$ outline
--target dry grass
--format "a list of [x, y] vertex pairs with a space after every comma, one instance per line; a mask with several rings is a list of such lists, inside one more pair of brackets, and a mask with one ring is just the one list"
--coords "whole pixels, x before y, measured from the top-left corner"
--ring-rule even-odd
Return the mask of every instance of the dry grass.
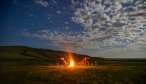
[[115, 66], [99, 65], [99, 66], [77, 67], [73, 68], [69, 68], [53, 66], [31, 66], [13, 67], [3, 67], [0, 72], [0, 79], [1, 84], [137, 84], [137, 83], [141, 84], [145, 84], [146, 72], [145, 73], [146, 67], [146, 66]]

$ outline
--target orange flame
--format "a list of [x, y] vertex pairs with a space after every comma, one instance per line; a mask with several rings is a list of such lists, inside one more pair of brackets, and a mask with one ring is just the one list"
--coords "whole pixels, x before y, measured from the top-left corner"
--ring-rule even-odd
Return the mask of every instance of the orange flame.
[[66, 48], [66, 49], [68, 53], [67, 55], [69, 59], [69, 67], [74, 67], [75, 66], [75, 62], [72, 55], [71, 51], [72, 51], [71, 47], [70, 47]]
[[75, 63], [72, 55], [69, 51], [68, 53], [69, 57], [69, 65], [70, 67], [74, 67], [75, 65]]
[[72, 67], [76, 66], [75, 65], [74, 60], [70, 60], [69, 66]]

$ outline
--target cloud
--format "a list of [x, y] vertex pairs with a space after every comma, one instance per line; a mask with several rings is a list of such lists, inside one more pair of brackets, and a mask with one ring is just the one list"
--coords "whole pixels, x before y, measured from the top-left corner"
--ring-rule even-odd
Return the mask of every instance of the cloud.
[[[140, 47], [146, 44], [146, 28], [143, 26], [146, 25], [146, 8], [145, 10], [146, 5], [146, 1], [140, 0], [134, 2], [133, 0], [85, 0], [81, 2], [82, 1], [76, 0], [71, 0], [72, 4], [72, 5], [75, 9], [73, 16], [71, 18], [74, 23], [80, 24], [84, 27], [83, 31], [74, 32], [70, 30], [66, 27], [68, 31], [66, 33], [53, 30], [44, 29], [39, 31], [35, 33], [27, 33], [27, 37], [29, 35], [33, 37], [39, 38], [45, 40], [52, 41], [54, 44], [54, 46], [63, 46], [67, 44], [69, 44], [76, 49], [94, 49], [108, 47], [113, 47], [111, 48], [120, 47], [118, 46], [126, 48], [125, 49], [133, 47], [136, 48]], [[42, 4], [42, 0], [37, 0], [37, 3]], [[59, 14], [62, 13], [59, 11], [55, 11]], [[47, 3], [46, 1], [45, 4]], [[123, 6], [126, 5], [128, 6]]]
[[56, 13], [61, 14], [61, 11], [56, 11]]
[[52, 2], [56, 4], [57, 3], [56, 0], [52, 0]]
[[[92, 40], [92, 42], [95, 41], [95, 40], [97, 41], [96, 44], [98, 43], [100, 47], [101, 46], [107, 45], [112, 46], [117, 45], [125, 43], [125, 45], [129, 45], [133, 43], [141, 42], [141, 39], [137, 39], [140, 38], [146, 39], [144, 36], [144, 33], [146, 33], [146, 31], [142, 29], [144, 24], [146, 24], [146, 23], [144, 23], [146, 14], [145, 7], [143, 3], [145, 3], [146, 2], [142, 0], [136, 1], [135, 2], [131, 0], [117, 0], [113, 1], [109, 0], [104, 1], [98, 0], [85, 0], [84, 2], [80, 2], [83, 4], [83, 7], [77, 8], [74, 14], [74, 18], [73, 16], [72, 19], [75, 23], [78, 23], [84, 26], [85, 30], [89, 31], [91, 33], [89, 37], [91, 38], [94, 37], [94, 40]], [[132, 4], [134, 5], [124, 6], [124, 4], [125, 4], [129, 3], [127, 4]], [[92, 32], [94, 31], [95, 33]]]
[[40, 5], [44, 7], [47, 7], [49, 5], [47, 1], [45, 0], [35, 0], [35, 3]]

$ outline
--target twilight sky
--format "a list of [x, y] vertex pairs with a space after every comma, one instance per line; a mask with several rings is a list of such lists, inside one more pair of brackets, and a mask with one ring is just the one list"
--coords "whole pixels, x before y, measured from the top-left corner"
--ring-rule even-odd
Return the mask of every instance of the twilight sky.
[[0, 46], [9, 45], [22, 45], [40, 48], [45, 48], [57, 50], [65, 50], [65, 47], [71, 47], [75, 53], [79, 53], [86, 54], [91, 56], [112, 58], [146, 58], [146, 0], [1, 0], [0, 3]]

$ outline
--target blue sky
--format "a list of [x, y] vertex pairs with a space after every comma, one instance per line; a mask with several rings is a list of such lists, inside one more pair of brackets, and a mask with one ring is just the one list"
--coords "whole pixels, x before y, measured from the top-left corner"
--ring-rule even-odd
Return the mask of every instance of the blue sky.
[[22, 45], [40, 48], [45, 48], [57, 50], [64, 50], [65, 52], [65, 47], [72, 47], [74, 53], [79, 53], [86, 54], [92, 56], [121, 58], [146, 58], [146, 4], [146, 0], [1, 0], [0, 7], [1, 5], [0, 15], [1, 13], [0, 22], [0, 45], [4, 46], [5, 45]]

